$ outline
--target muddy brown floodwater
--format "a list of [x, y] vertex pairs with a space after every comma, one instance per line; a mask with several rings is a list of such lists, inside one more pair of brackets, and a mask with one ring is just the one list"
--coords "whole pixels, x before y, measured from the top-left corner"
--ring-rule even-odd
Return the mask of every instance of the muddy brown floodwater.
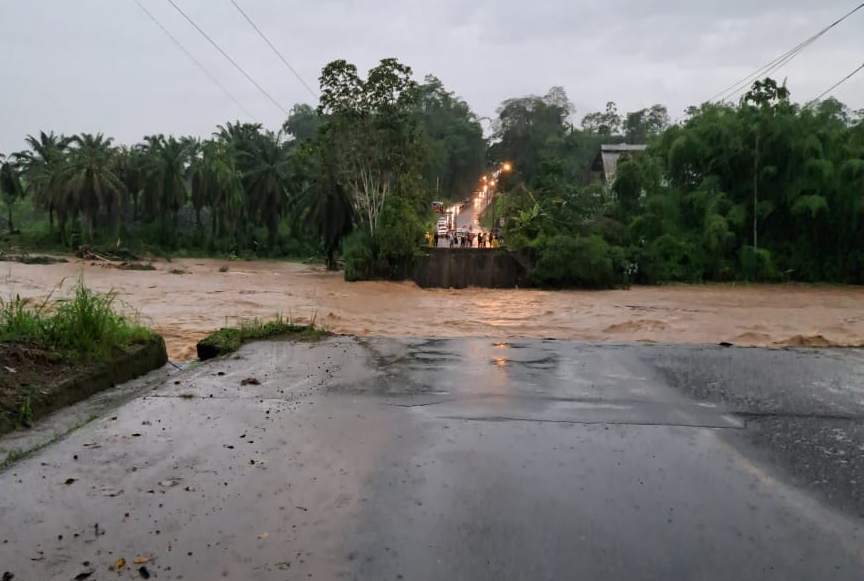
[[421, 289], [412, 283], [369, 282], [345, 283], [341, 273], [327, 273], [320, 268], [285, 262], [230, 262], [207, 259], [186, 259], [156, 263], [156, 271], [128, 271], [84, 261], [50, 265], [1, 264], [0, 296], [44, 297], [61, 285], [70, 286], [82, 273], [87, 286], [98, 291], [115, 291], [121, 301], [140, 312], [143, 321], [164, 335], [171, 360], [194, 359], [196, 342], [216, 328], [254, 317], [269, 318], [279, 313], [300, 323], [314, 319], [332, 332], [359, 335], [444, 337], [545, 338], [619, 342], [726, 343], [752, 346], [864, 346], [864, 287], [820, 287], [797, 285], [724, 285], [637, 287], [630, 290], [596, 291], [562, 291], [469, 289], [463, 290]]

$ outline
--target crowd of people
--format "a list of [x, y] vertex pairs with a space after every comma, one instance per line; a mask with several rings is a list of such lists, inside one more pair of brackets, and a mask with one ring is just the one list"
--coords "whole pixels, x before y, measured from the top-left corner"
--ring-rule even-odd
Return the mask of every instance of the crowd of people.
[[440, 247], [442, 242], [449, 248], [497, 248], [502, 244], [496, 233], [472, 232], [451, 232], [444, 236], [439, 235], [437, 232], [430, 234], [428, 231], [424, 236], [429, 247]]

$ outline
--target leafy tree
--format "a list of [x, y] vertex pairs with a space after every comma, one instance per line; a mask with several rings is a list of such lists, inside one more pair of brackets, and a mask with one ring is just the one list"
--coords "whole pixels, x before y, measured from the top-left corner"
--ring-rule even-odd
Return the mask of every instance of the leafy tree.
[[425, 188], [434, 199], [451, 198], [460, 199], [471, 194], [476, 186], [478, 176], [482, 174], [485, 168], [486, 144], [479, 121], [468, 105], [453, 93], [446, 90], [440, 80], [428, 75], [423, 84], [418, 87], [419, 94], [417, 107], [419, 119], [425, 134], [425, 148], [428, 153], [422, 171]]
[[394, 59], [384, 59], [374, 68], [370, 70], [365, 80], [359, 77], [355, 66], [343, 60], [333, 61], [324, 68], [320, 79], [321, 95], [318, 113], [327, 117], [322, 132], [321, 145], [332, 151], [335, 160], [332, 169], [335, 173], [333, 179], [344, 187], [351, 197], [353, 206], [373, 239], [386, 201], [394, 190], [405, 195], [411, 183], [416, 181], [423, 154], [419, 124], [413, 112], [418, 100], [418, 89], [410, 68]]
[[607, 102], [605, 111], [590, 113], [584, 116], [581, 123], [583, 130], [589, 133], [606, 136], [616, 135], [620, 133], [622, 122], [621, 116], [618, 113], [616, 104], [613, 101]]
[[623, 123], [623, 129], [625, 140], [629, 143], [646, 143], [651, 138], [658, 135], [669, 126], [670, 120], [666, 107], [660, 104], [656, 104], [650, 108], [638, 110], [638, 111], [627, 113]]
[[321, 119], [316, 110], [311, 106], [307, 104], [295, 104], [292, 108], [288, 118], [283, 125], [282, 129], [286, 134], [290, 135], [295, 143], [300, 143], [308, 141], [315, 137], [321, 125]]

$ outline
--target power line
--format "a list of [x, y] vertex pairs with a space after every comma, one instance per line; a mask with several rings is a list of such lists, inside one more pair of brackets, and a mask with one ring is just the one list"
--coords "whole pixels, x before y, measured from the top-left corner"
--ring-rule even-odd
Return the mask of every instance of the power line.
[[259, 84], [238, 64], [207, 34], [172, 0], [167, 0], [194, 28], [203, 36], [239, 71], [264, 95], [279, 109], [287, 116], [290, 112], [277, 101]]
[[171, 39], [178, 48], [186, 54], [188, 58], [194, 62], [203, 73], [229, 97], [229, 99], [233, 102], [250, 118], [255, 119], [254, 115], [248, 111], [206, 67], [188, 50], [180, 42], [139, 0], [133, 0], [144, 13]]
[[861, 3], [850, 11], [812, 36], [797, 45], [792, 49], [771, 61], [754, 72], [721, 91], [709, 99], [708, 102], [712, 102], [720, 96], [722, 101], [727, 99], [738, 93], [745, 88], [755, 79], [769, 74], [777, 70], [786, 64], [811, 44], [817, 40], [827, 32], [864, 7], [864, 3]]
[[845, 77], [833, 85], [818, 96], [806, 104], [805, 108], [810, 106], [816, 102], [820, 100], [826, 95], [830, 93], [839, 86], [859, 72], [864, 68], [864, 63], [863, 63]]
[[230, 0], [234, 6], [246, 20], [255, 30], [258, 34], [269, 46], [285, 65], [316, 100], [318, 99], [318, 95], [278, 50], [246, 13], [238, 4], [235, 0]]

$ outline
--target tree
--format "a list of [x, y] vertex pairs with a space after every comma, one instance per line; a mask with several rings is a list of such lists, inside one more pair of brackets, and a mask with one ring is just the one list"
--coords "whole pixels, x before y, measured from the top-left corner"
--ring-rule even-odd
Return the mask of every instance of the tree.
[[12, 211], [14, 203], [25, 194], [22, 187], [18, 170], [12, 161], [4, 161], [0, 167], [0, 193], [7, 208], [8, 216], [8, 227], [10, 232], [14, 232], [14, 227], [12, 215]]
[[417, 107], [417, 114], [424, 132], [425, 148], [428, 152], [422, 171], [425, 188], [435, 200], [444, 197], [462, 198], [471, 194], [476, 186], [478, 176], [482, 174], [485, 168], [486, 146], [482, 128], [476, 116], [465, 102], [454, 94], [446, 90], [440, 80], [429, 75], [418, 89], [419, 95]]
[[113, 169], [113, 160], [114, 150], [111, 138], [105, 138], [101, 133], [94, 135], [86, 133], [73, 137], [71, 142], [74, 146], [70, 151], [69, 162], [64, 169], [62, 178], [72, 197], [76, 208], [82, 212], [85, 218], [88, 242], [92, 243], [97, 214], [100, 208], [107, 209], [115, 204], [119, 206], [125, 187]]
[[295, 143], [300, 143], [308, 141], [314, 138], [321, 124], [321, 118], [313, 107], [307, 104], [298, 104], [293, 105], [288, 118], [283, 125], [282, 128], [285, 133], [292, 136]]
[[572, 128], [569, 119], [573, 109], [563, 90], [554, 86], [543, 98], [533, 95], [504, 101], [498, 110], [498, 119], [495, 124], [494, 142], [489, 151], [492, 161], [510, 161], [528, 180], [540, 167], [543, 159], [547, 157], [560, 157], [567, 146], [566, 139]]
[[276, 244], [279, 220], [282, 216], [287, 205], [289, 169], [290, 162], [288, 149], [281, 143], [281, 136], [269, 132], [260, 136], [251, 150], [238, 152], [238, 158], [248, 169], [244, 170], [243, 179], [248, 202], [248, 215], [259, 220], [268, 229], [268, 247], [272, 249]]
[[588, 114], [584, 116], [581, 123], [584, 131], [595, 134], [607, 136], [616, 135], [620, 133], [622, 122], [621, 118], [617, 111], [617, 107], [615, 103], [610, 101], [606, 103], [606, 108], [604, 112], [597, 112]]
[[139, 217], [139, 202], [144, 186], [144, 155], [146, 150], [139, 145], [132, 147], [123, 147], [119, 148], [115, 157], [118, 175], [123, 183], [127, 193], [131, 199], [132, 203], [132, 219], [136, 221]]
[[423, 156], [422, 135], [414, 111], [418, 97], [417, 85], [411, 78], [412, 70], [395, 59], [385, 59], [368, 73], [366, 81], [359, 77], [355, 66], [343, 60], [333, 61], [324, 68], [320, 79], [321, 97], [318, 113], [327, 117], [322, 132], [321, 145], [334, 153], [334, 164], [327, 169], [335, 172], [334, 181], [344, 187], [351, 198], [353, 206], [374, 239], [380, 216], [388, 196], [395, 190], [403, 195], [410, 193], [410, 187], [415, 186]]
[[304, 145], [298, 154], [299, 171], [296, 179], [299, 194], [292, 202], [292, 206], [310, 232], [321, 240], [324, 246], [327, 270], [336, 270], [335, 253], [342, 239], [350, 233], [356, 216], [350, 195], [342, 184], [335, 179], [336, 172], [326, 166], [335, 162], [328, 151], [312, 142]]
[[189, 187], [187, 176], [188, 162], [194, 143], [188, 139], [178, 140], [172, 136], [166, 138], [162, 134], [145, 138], [147, 144], [142, 164], [143, 180], [143, 190], [145, 197], [149, 199], [147, 206], [152, 213], [152, 217], [158, 217], [161, 222], [163, 234], [173, 238], [177, 213], [187, 202]]
[[623, 130], [626, 141], [630, 143], [647, 143], [648, 139], [658, 135], [669, 126], [670, 120], [666, 107], [660, 104], [656, 104], [650, 108], [638, 110], [627, 114], [623, 124]]
[[759, 163], [760, 147], [760, 139], [766, 119], [772, 117], [780, 105], [788, 105], [789, 91], [783, 86], [778, 86], [774, 79], [767, 78], [763, 81], [758, 80], [754, 82], [750, 91], [742, 98], [742, 102], [753, 119], [752, 123], [754, 136], [753, 170], [752, 174], [753, 184], [753, 211], [752, 215], [753, 225], [753, 247], [758, 249], [758, 236], [757, 223], [759, 211], [758, 188], [760, 173]]
[[32, 149], [15, 154], [26, 178], [26, 189], [30, 193], [36, 207], [48, 211], [49, 219], [49, 231], [53, 231], [55, 212], [63, 217], [58, 220], [64, 225], [60, 232], [60, 240], [64, 240], [66, 216], [73, 210], [70, 206], [70, 196], [62, 178], [68, 147], [72, 139], [52, 132], [48, 133], [41, 132], [38, 139], [31, 135], [26, 136], [26, 142]]

